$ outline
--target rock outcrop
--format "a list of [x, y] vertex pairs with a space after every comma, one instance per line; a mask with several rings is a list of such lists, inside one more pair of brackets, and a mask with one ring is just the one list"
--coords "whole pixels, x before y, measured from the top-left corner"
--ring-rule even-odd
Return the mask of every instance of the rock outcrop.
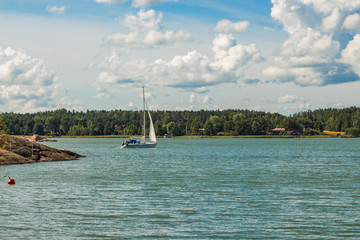
[[44, 138], [38, 135], [34, 135], [32, 136], [28, 136], [22, 137], [25, 139], [31, 142], [58, 142], [54, 139], [50, 139]]
[[41, 144], [34, 142], [30, 142], [27, 140], [19, 137], [11, 136], [11, 145], [10, 142], [10, 135], [0, 135], [0, 165], [11, 164], [20, 164], [37, 162], [58, 161], [75, 160], [81, 157], [85, 157], [86, 156], [67, 150], [61, 150], [54, 148]]

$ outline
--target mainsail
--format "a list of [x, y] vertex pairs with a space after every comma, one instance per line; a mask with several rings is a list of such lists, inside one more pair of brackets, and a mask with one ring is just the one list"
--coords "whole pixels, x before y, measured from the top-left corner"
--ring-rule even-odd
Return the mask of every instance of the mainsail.
[[[149, 118], [150, 125], [149, 138], [150, 142], [155, 143], [157, 143], [156, 138], [156, 136], [153, 123], [149, 109], [147, 103], [145, 99], [144, 86], [143, 89], [143, 96], [144, 112], [144, 141], [145, 139], [145, 109], [146, 111], [147, 110]], [[146, 107], [146, 109], [144, 108]]]
[[147, 109], [148, 110], [148, 114], [150, 122], [150, 126], [149, 139], [151, 142], [156, 143], [157, 141], [156, 142], [156, 137], [153, 123], [150, 113], [151, 112]]

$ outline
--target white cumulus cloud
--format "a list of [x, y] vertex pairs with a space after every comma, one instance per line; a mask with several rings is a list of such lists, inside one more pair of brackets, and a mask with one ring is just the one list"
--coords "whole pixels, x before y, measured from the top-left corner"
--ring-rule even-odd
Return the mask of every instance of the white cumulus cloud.
[[116, 84], [124, 86], [133, 85], [147, 84], [180, 88], [193, 91], [204, 94], [208, 91], [207, 87], [230, 82], [237, 82], [245, 75], [245, 71], [249, 65], [262, 60], [260, 51], [255, 44], [242, 45], [238, 43], [231, 34], [219, 34], [214, 38], [212, 50], [213, 52], [213, 57], [202, 54], [195, 50], [190, 50], [187, 54], [176, 56], [169, 60], [159, 59], [152, 61], [145, 59], [132, 58], [127, 52], [123, 51], [113, 50], [98, 59], [99, 63], [94, 63], [102, 72], [98, 78], [98, 89], [100, 92], [105, 88], [110, 93]]
[[222, 19], [224, 20], [219, 21], [216, 26], [215, 25], [214, 31], [222, 33], [234, 33], [245, 32], [250, 24], [248, 21], [243, 21], [235, 22], [235, 23], [230, 21], [226, 19]]
[[201, 95], [193, 93], [191, 93], [189, 98], [188, 103], [191, 104], [190, 109], [192, 109], [196, 106], [201, 106], [205, 108], [208, 108], [212, 103], [212, 98], [208, 95]]
[[95, 0], [96, 3], [112, 4], [121, 4], [126, 2], [128, 0]]
[[190, 98], [189, 96], [189, 101], [188, 102], [192, 104], [193, 103], [194, 103], [196, 97], [195, 93], [191, 93]]
[[288, 95], [290, 94], [282, 96], [281, 96], [277, 98], [277, 103], [284, 104], [297, 102], [300, 99], [295, 95]]
[[[142, 8], [154, 5], [161, 3], [168, 2], [176, 2], [179, 0], [132, 0], [132, 6], [136, 8]], [[97, 3], [110, 4], [122, 4], [128, 1], [129, 0], [93, 0]]]
[[205, 104], [211, 104], [212, 102], [212, 100], [210, 96], [209, 95], [205, 95], [203, 98], [203, 99], [202, 103]]
[[355, 73], [359, 76], [360, 76], [360, 34], [356, 34], [353, 39], [354, 40], [351, 40], [347, 46], [341, 53], [341, 57], [340, 62], [346, 63], [347, 64], [351, 66]]
[[22, 49], [17, 50], [9, 47], [4, 49], [0, 47], [0, 105], [2, 105], [10, 111], [19, 112], [27, 112], [47, 110], [71, 105], [71, 101], [66, 97], [65, 90], [54, 74], [46, 68], [42, 60], [28, 56]]
[[186, 41], [190, 39], [190, 34], [184, 30], [180, 29], [176, 31], [169, 31], [161, 32], [161, 23], [163, 18], [162, 13], [157, 13], [153, 10], [144, 11], [146, 10], [141, 9], [137, 15], [127, 15], [122, 24], [127, 27], [131, 30], [128, 34], [119, 33], [115, 33], [107, 35], [105, 39], [106, 42], [111, 44], [118, 45], [123, 47], [138, 48], [147, 48], [152, 47], [158, 45], [163, 45], [173, 43], [177, 41]]
[[153, 5], [165, 2], [176, 2], [179, 0], [133, 0], [132, 6], [135, 7], [144, 7]]
[[344, 32], [343, 29], [353, 31], [359, 29], [358, 23], [360, 20], [357, 14], [353, 14], [353, 12], [360, 9], [360, 0], [345, 1], [339, 0], [272, 0], [273, 7], [271, 12], [271, 16], [282, 24], [289, 37], [282, 45], [277, 55], [274, 59], [272, 66], [267, 67], [262, 73], [267, 77], [275, 81], [286, 82], [290, 81], [302, 86], [318, 85], [318, 86], [348, 82], [353, 81], [358, 81], [359, 79], [351, 68], [355, 66], [353, 63], [349, 63], [350, 57], [343, 57], [341, 61], [338, 58], [343, 50], [342, 47], [349, 45], [346, 41], [348, 32]]
[[59, 6], [59, 7], [55, 5], [56, 6], [48, 6], [47, 5], [46, 10], [49, 12], [55, 15], [61, 15], [65, 14], [66, 7], [64, 6]]
[[232, 71], [236, 72], [241, 69], [241, 66], [253, 63], [253, 62], [261, 59], [261, 55], [259, 50], [255, 44], [245, 45], [237, 44], [237, 43], [231, 34], [219, 34], [213, 41], [213, 49], [215, 60], [211, 65], [212, 67], [220, 69], [224, 72], [228, 72]]
[[322, 30], [325, 32], [332, 32], [336, 30], [339, 26], [340, 22], [342, 18], [342, 15], [339, 9], [340, 8], [335, 8], [330, 15], [324, 18], [323, 17], [322, 24]]
[[354, 13], [356, 14], [348, 15], [346, 18], [342, 26], [342, 28], [350, 31], [359, 31], [360, 29], [360, 15], [358, 13]]

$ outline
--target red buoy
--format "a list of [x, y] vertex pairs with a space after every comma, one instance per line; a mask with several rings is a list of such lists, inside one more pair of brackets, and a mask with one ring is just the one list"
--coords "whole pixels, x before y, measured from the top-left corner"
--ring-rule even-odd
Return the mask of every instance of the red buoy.
[[11, 185], [15, 184], [15, 180], [12, 178], [8, 180], [8, 184], [12, 184]]

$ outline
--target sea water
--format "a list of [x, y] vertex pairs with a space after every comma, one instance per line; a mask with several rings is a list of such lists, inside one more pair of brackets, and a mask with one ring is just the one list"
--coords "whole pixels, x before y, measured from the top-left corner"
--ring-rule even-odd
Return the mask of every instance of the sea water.
[[186, 139], [182, 138], [160, 139], [156, 149], [120, 149], [121, 139], [102, 138], [60, 138], [57, 143], [47, 143], [47, 145], [63, 149], [68, 149], [88, 156], [75, 161], [49, 162], [20, 165], [0, 166], [0, 178], [8, 171], [17, 184], [7, 185], [6, 178], [0, 181], [0, 239], [356, 239], [360, 238], [360, 139], [276, 139], [246, 138]]

